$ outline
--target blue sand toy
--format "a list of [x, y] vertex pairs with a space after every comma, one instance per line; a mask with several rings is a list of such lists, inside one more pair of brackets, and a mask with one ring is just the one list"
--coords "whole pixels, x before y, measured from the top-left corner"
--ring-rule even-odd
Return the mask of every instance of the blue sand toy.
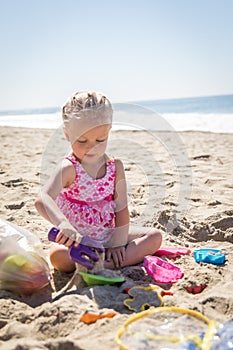
[[225, 253], [222, 251], [218, 249], [208, 248], [203, 248], [205, 249], [200, 249], [194, 250], [194, 256], [195, 260], [198, 264], [200, 262], [211, 263], [217, 265], [221, 265], [225, 263]]

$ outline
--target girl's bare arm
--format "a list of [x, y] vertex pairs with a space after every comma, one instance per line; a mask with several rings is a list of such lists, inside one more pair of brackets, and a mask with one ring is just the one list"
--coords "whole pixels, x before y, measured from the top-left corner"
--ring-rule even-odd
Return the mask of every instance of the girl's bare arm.
[[121, 161], [117, 159], [115, 162], [116, 169], [115, 190], [114, 199], [116, 204], [115, 225], [114, 233], [112, 237], [108, 243], [107, 242], [107, 247], [115, 247], [124, 246], [128, 243], [129, 219], [129, 215], [127, 197], [127, 188], [126, 184], [125, 173], [123, 165]]
[[[41, 189], [35, 202], [35, 206], [40, 215], [57, 227], [60, 228], [61, 234], [57, 237], [57, 241], [62, 244], [66, 241], [65, 237], [62, 237], [63, 234], [68, 237], [73, 236], [77, 236], [77, 232], [69, 222], [65, 216], [60, 210], [56, 204], [55, 200], [57, 196], [63, 188], [68, 186], [74, 181], [75, 177], [75, 170], [72, 164], [68, 161], [64, 161], [62, 166], [58, 167], [54, 174], [50, 178], [46, 185]], [[71, 241], [67, 244], [70, 245]]]

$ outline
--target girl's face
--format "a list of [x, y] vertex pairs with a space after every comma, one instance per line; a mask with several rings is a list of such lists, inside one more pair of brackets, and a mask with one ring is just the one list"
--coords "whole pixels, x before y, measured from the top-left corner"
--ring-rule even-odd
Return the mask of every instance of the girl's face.
[[72, 145], [72, 149], [74, 154], [80, 162], [88, 162], [88, 163], [97, 161], [99, 159], [104, 155], [106, 150], [109, 133], [111, 128], [111, 124], [108, 124], [95, 127], [86, 132], [77, 139]]

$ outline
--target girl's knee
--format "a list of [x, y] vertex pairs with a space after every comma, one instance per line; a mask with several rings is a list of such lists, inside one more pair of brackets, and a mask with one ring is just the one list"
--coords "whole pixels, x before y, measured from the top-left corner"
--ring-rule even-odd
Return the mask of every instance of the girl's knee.
[[162, 235], [161, 231], [157, 229], [154, 229], [149, 232], [149, 236], [151, 236], [155, 245], [156, 245], [156, 250], [159, 249], [160, 245], [161, 247], [162, 241]]
[[65, 247], [58, 247], [52, 246], [50, 250], [50, 260], [55, 269], [60, 271], [69, 273], [74, 271], [75, 269], [75, 264], [71, 259], [69, 256], [68, 251], [69, 250]]

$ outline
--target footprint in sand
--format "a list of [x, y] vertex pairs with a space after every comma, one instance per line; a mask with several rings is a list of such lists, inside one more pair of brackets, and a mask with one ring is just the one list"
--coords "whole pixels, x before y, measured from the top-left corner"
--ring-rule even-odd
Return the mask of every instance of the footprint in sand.
[[208, 154], [204, 154], [202, 155], [195, 156], [194, 155], [193, 160], [204, 159], [209, 159], [210, 157], [210, 155]]
[[171, 181], [173, 182], [168, 182], [166, 185], [167, 188], [171, 188], [175, 185], [176, 181]]
[[13, 179], [6, 182], [0, 183], [3, 185], [7, 187], [13, 187], [22, 186], [24, 185], [23, 180], [22, 178], [17, 178], [19, 179]]
[[215, 200], [207, 203], [209, 207], [210, 206], [215, 206], [223, 204], [219, 201], [217, 200]]
[[21, 203], [16, 203], [5, 205], [5, 208], [8, 209], [12, 210], [17, 209], [21, 209], [25, 204], [25, 202], [19, 202]]

